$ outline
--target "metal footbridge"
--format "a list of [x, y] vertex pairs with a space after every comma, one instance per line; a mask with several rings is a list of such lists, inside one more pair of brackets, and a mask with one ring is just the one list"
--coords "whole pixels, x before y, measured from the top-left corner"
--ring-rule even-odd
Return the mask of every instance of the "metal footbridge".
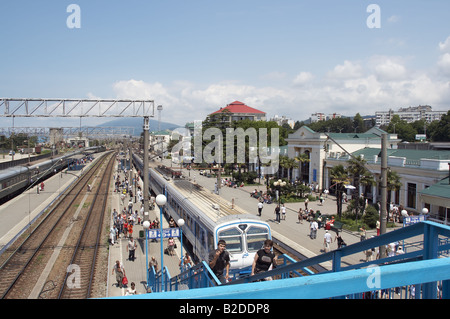
[[[450, 246], [450, 227], [433, 222], [424, 221], [326, 253], [298, 262], [285, 255], [278, 256], [284, 263], [273, 270], [252, 276], [232, 274], [231, 281], [222, 285], [206, 263], [202, 262], [193, 267], [187, 269], [175, 276], [171, 276], [167, 268], [156, 272], [153, 267], [149, 269], [148, 278], [152, 293], [125, 297], [122, 298], [156, 299], [317, 299], [326, 298], [349, 299], [372, 298], [421, 299], [448, 299], [450, 295], [450, 260], [449, 256]], [[365, 252], [379, 247], [383, 249], [392, 242], [401, 245], [408, 239], [415, 242], [406, 246], [403, 253], [383, 258], [367, 261], [362, 257], [361, 263], [354, 265], [345, 265], [341, 258], [354, 254], [365, 256]], [[328, 261], [332, 263], [332, 270], [316, 274], [311, 273], [306, 267], [315, 265]], [[276, 280], [259, 281], [269, 276]]]

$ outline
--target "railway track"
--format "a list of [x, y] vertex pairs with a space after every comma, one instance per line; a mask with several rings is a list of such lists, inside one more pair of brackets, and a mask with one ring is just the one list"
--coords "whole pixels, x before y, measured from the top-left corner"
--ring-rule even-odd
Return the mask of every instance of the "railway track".
[[[88, 251], [92, 247], [90, 242], [79, 235], [99, 238], [101, 231], [92, 229], [89, 225], [92, 216], [98, 215], [92, 222], [97, 224], [97, 228], [104, 224], [102, 220], [109, 188], [105, 188], [105, 185], [109, 185], [114, 158], [111, 153], [97, 160], [62, 197], [32, 228], [22, 241], [13, 245], [15, 249], [7, 252], [10, 256], [0, 265], [0, 275], [2, 279], [0, 283], [0, 298], [5, 299], [46, 298], [88, 298], [90, 293], [68, 295], [64, 288], [67, 284], [67, 280], [77, 276], [84, 276], [85, 272], [91, 274], [94, 267], [91, 262], [90, 271], [84, 268], [84, 259], [68, 258], [76, 250]], [[70, 284], [73, 289], [79, 283], [85, 291], [84, 284], [93, 282], [93, 275], [88, 279], [81, 277]], [[76, 265], [80, 271], [73, 273], [67, 274], [69, 265]], [[88, 183], [97, 191], [87, 192]], [[93, 203], [101, 201], [100, 207]], [[93, 260], [92, 255], [85, 260]], [[94, 246], [98, 249], [99, 241]], [[60, 290], [59, 294], [55, 295], [56, 290]], [[43, 280], [48, 280], [44, 283], [39, 282]]]

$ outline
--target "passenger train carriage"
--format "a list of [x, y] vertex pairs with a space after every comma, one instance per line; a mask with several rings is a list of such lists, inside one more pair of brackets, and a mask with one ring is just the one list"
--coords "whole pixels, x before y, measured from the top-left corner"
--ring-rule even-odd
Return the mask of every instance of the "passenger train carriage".
[[[172, 217], [176, 222], [180, 217], [186, 221], [182, 229], [183, 241], [193, 253], [195, 259], [208, 261], [209, 253], [217, 248], [217, 242], [223, 238], [227, 244], [227, 250], [230, 254], [230, 270], [241, 271], [251, 267], [256, 251], [262, 248], [264, 241], [271, 238], [271, 230], [269, 225], [257, 217], [249, 214], [237, 207], [230, 209], [231, 204], [218, 196], [209, 194], [205, 192], [194, 191], [192, 183], [182, 179], [174, 180], [162, 175], [155, 169], [149, 167], [149, 180], [151, 190], [156, 194], [166, 194], [167, 202], [164, 208], [165, 214]], [[141, 158], [134, 153], [133, 160], [137, 168], [142, 172], [143, 166]]]
[[67, 160], [79, 154], [82, 154], [86, 152], [100, 152], [105, 150], [105, 147], [101, 146], [95, 146], [69, 153], [28, 166], [18, 165], [0, 171], [0, 202], [3, 202], [11, 198], [25, 189], [34, 182], [39, 181], [39, 183], [55, 172], [67, 167]]

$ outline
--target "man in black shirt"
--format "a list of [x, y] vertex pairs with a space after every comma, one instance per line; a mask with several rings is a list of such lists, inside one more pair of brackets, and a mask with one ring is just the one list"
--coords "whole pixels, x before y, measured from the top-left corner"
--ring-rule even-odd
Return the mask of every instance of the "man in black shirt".
[[[276, 264], [277, 258], [271, 250], [273, 246], [273, 241], [268, 239], [264, 243], [263, 249], [258, 250], [255, 256], [252, 266], [252, 271], [251, 275], [257, 274], [259, 273], [268, 271], [271, 265], [274, 268], [276, 268]], [[260, 280], [265, 280], [264, 278]]]
[[[230, 257], [229, 253], [225, 250], [226, 246], [226, 242], [223, 240], [219, 240], [218, 245], [218, 249], [213, 251], [209, 255], [209, 265], [214, 274], [215, 274], [221, 283], [224, 284], [229, 276], [230, 261]], [[223, 274], [224, 268], [226, 270], [225, 277]]]

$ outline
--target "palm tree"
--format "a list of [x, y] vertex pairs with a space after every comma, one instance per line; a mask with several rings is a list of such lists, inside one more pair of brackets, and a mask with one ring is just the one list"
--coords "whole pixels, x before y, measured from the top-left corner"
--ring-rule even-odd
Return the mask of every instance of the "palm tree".
[[361, 176], [365, 176], [364, 175], [367, 171], [367, 170], [364, 165], [368, 162], [360, 155], [356, 157], [351, 157], [348, 161], [348, 163], [347, 170], [350, 175], [353, 176], [353, 184], [355, 187], [356, 196], [355, 197], [355, 206], [356, 220], [358, 219], [358, 215], [360, 203], [359, 200], [360, 196], [359, 192], [361, 181]]
[[[309, 154], [307, 153], [303, 153], [293, 159], [296, 161], [301, 163], [297, 166], [300, 167], [301, 172], [300, 173], [301, 176], [302, 174], [303, 169], [307, 162], [310, 162]], [[302, 179], [303, 181], [303, 178]]]
[[290, 158], [287, 156], [280, 156], [280, 166], [284, 169], [282, 170], [287, 169], [288, 174], [287, 175], [288, 181], [290, 181], [291, 171], [293, 168], [297, 168], [298, 166], [295, 159]]
[[330, 171], [330, 175], [332, 182], [334, 182], [336, 186], [337, 211], [339, 218], [341, 218], [342, 214], [342, 196], [344, 189], [344, 185], [348, 183], [349, 181], [348, 175], [346, 170], [345, 169], [342, 165], [338, 165], [333, 167]]
[[[396, 171], [391, 171], [393, 170], [388, 169], [387, 176], [387, 188], [388, 192], [387, 193], [387, 204], [386, 202], [387, 208], [388, 213], [389, 211], [389, 205], [391, 201], [391, 192], [394, 191], [398, 191], [402, 187], [402, 183], [400, 181], [400, 177]], [[390, 214], [386, 214], [387, 216], [387, 222]]]

